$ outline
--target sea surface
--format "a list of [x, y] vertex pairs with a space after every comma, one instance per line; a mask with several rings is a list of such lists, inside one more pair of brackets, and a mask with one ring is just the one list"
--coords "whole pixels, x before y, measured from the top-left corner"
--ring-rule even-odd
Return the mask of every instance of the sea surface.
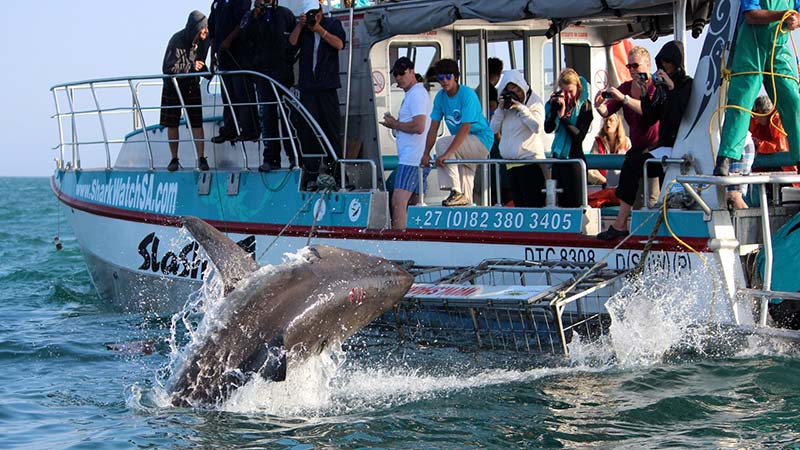
[[[169, 407], [158, 401], [161, 379], [173, 353], [168, 344], [173, 326], [170, 319], [122, 313], [106, 306], [95, 294], [72, 230], [63, 218], [46, 178], [0, 178], [0, 196], [7, 199], [0, 211], [0, 449], [198, 449], [355, 449], [612, 448], [799, 448], [800, 437], [800, 357], [790, 346], [757, 342], [720, 352], [664, 353], [659, 331], [686, 332], [666, 325], [669, 320], [650, 316], [639, 333], [621, 333], [604, 347], [575, 347], [572, 359], [542, 362], [521, 354], [460, 351], [452, 348], [398, 347], [389, 340], [362, 334], [356, 343], [308, 364], [291, 383], [250, 383], [219, 409], [185, 409]], [[137, 346], [123, 343], [149, 341], [155, 348], [150, 354]], [[59, 235], [64, 250], [56, 252], [53, 237]]]

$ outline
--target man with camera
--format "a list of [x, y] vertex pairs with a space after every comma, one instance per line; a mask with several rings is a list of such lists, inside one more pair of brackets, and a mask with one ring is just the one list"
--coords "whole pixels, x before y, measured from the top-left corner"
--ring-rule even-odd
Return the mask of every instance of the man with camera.
[[[631, 149], [626, 153], [616, 194], [620, 201], [620, 209], [615, 221], [608, 230], [598, 234], [598, 239], [609, 240], [627, 236], [627, 220], [635, 202], [642, 174], [643, 162], [650, 157], [647, 152], [656, 146], [659, 136], [659, 121], [648, 121], [642, 114], [642, 99], [652, 100], [656, 92], [656, 85], [651, 74], [650, 54], [645, 48], [637, 46], [629, 50], [627, 66], [633, 81], [626, 81], [617, 88], [611, 87], [607, 91], [598, 93], [595, 99], [595, 108], [602, 117], [607, 117], [622, 108], [624, 117], [629, 126], [631, 144]], [[652, 195], [658, 196], [658, 177], [647, 180], [654, 189], [649, 190]], [[654, 198], [643, 200], [649, 203], [654, 203]]]
[[[249, 69], [249, 50], [239, 38], [241, 20], [250, 12], [251, 0], [214, 0], [211, 6], [211, 12], [208, 19], [211, 44], [212, 70], [228, 71]], [[212, 142], [216, 144], [234, 140], [251, 141], [258, 139], [256, 110], [254, 105], [245, 105], [255, 102], [255, 98], [252, 80], [244, 75], [222, 77], [225, 87], [222, 91], [223, 111], [223, 124], [218, 135], [212, 138]], [[236, 116], [236, 122], [233, 118], [234, 112]]]
[[[530, 89], [522, 73], [516, 70], [510, 70], [503, 73], [498, 85], [501, 94], [498, 99], [499, 104], [492, 117], [490, 125], [493, 133], [503, 135], [498, 145], [501, 159], [520, 160], [544, 159], [544, 148], [541, 135], [544, 131], [544, 106], [540, 97]], [[545, 196], [542, 191], [545, 187], [545, 173], [544, 166], [540, 164], [508, 164], [508, 176], [515, 207], [541, 207], [545, 205]]]
[[[419, 179], [420, 164], [425, 147], [426, 136], [430, 122], [431, 102], [428, 92], [423, 85], [417, 81], [413, 62], [407, 57], [400, 57], [394, 64], [391, 72], [399, 87], [405, 91], [405, 96], [400, 107], [398, 118], [394, 118], [388, 111], [380, 124], [390, 129], [396, 130], [397, 152], [399, 161], [394, 178], [394, 188], [392, 196], [392, 227], [398, 229], [406, 228], [408, 205], [417, 203], [419, 193], [424, 190], [425, 186], [420, 186]], [[423, 171], [423, 185], [430, 170], [428, 166]]]
[[[252, 63], [253, 69], [271, 78], [285, 87], [290, 88], [294, 83], [294, 74], [293, 67], [296, 57], [296, 48], [289, 43], [289, 36], [296, 26], [297, 21], [291, 10], [278, 4], [278, 0], [256, 0], [255, 7], [244, 20], [241, 27], [241, 38], [252, 47]], [[285, 150], [291, 167], [295, 165], [294, 154], [289, 144], [285, 144], [279, 138], [289, 136], [284, 120], [280, 117], [275, 92], [270, 82], [257, 77], [256, 84], [260, 108], [262, 135], [266, 140], [263, 152], [263, 162], [259, 168], [262, 173], [281, 168], [281, 148]]]
[[[322, 6], [318, 0], [303, 0], [303, 13], [288, 40], [291, 45], [300, 47], [299, 66], [299, 81], [300, 101], [318, 123], [339, 159], [343, 156], [341, 134], [341, 112], [339, 106], [338, 90], [341, 86], [339, 75], [339, 61], [338, 52], [344, 48], [346, 37], [344, 29], [339, 21], [332, 17], [323, 17]], [[316, 190], [316, 179], [320, 170], [320, 159], [316, 157], [307, 157], [304, 163], [307, 175], [307, 190]], [[303, 143], [303, 151], [307, 154], [318, 147], [315, 136], [311, 130], [305, 130], [300, 137]], [[332, 166], [325, 170], [333, 170]], [[329, 160], [326, 165], [331, 166]]]

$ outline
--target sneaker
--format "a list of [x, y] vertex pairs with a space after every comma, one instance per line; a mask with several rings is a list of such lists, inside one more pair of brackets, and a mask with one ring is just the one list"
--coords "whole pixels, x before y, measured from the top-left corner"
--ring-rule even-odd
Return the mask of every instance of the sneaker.
[[261, 172], [269, 172], [275, 170], [280, 170], [281, 168], [280, 164], [276, 164], [268, 162], [264, 162], [264, 163], [260, 165], [258, 169], [260, 173]]
[[168, 172], [173, 172], [178, 170], [179, 168], [179, 159], [177, 158], [172, 158], [167, 167]]
[[209, 170], [209, 166], [206, 157], [200, 157], [198, 163], [198, 169], [201, 171], [207, 171]]
[[597, 239], [605, 241], [611, 241], [616, 239], [628, 236], [629, 232], [626, 230], [618, 230], [613, 227], [610, 224], [608, 230], [602, 232], [597, 235]]
[[211, 140], [212, 143], [217, 144], [221, 144], [227, 141], [229, 141], [234, 142], [235, 138], [236, 137], [225, 134], [221, 134], [214, 136]]
[[237, 137], [236, 140], [244, 142], [251, 141], [258, 141], [261, 137], [259, 132], [257, 131], [245, 131]]
[[718, 176], [728, 176], [729, 174], [731, 164], [734, 160], [732, 158], [719, 155], [716, 159], [716, 163], [713, 171], [713, 175]]
[[464, 194], [458, 192], [454, 190], [451, 190], [450, 196], [442, 202], [442, 206], [464, 206], [469, 205], [469, 202]]

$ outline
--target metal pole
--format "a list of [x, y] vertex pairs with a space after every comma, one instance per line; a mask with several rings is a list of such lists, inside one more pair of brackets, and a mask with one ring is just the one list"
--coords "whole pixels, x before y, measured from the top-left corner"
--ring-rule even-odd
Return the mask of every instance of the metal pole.
[[[299, 157], [298, 152], [292, 132], [292, 128], [288, 117], [284, 108], [284, 104], [280, 99], [274, 80], [268, 78], [268, 80], [275, 96], [276, 106], [280, 112], [281, 118], [285, 125], [292, 150], [297, 166], [300, 167], [302, 162]], [[279, 125], [279, 134], [282, 138], [282, 131]], [[281, 140], [281, 145], [283, 148], [283, 143]]]
[[344, 132], [342, 148], [344, 158], [348, 157], [347, 152], [347, 148], [349, 125], [350, 101], [352, 77], [353, 40], [354, 24], [354, 9], [351, 5], [349, 15], [350, 25], [348, 57], [348, 65], [346, 91], [345, 113], [344, 122]]
[[72, 134], [72, 158], [73, 166], [76, 170], [80, 170], [80, 160], [79, 147], [77, 143], [77, 128], [75, 120], [75, 114], [73, 104], [73, 89], [69, 86], [66, 91], [67, 95], [68, 103], [70, 110], [71, 123], [72, 131], [71, 136]]
[[111, 164], [110, 151], [108, 141], [107, 133], [102, 113], [98, 99], [94, 87], [94, 82], [89, 84], [96, 107], [98, 113], [98, 117], [100, 122], [106, 153], [106, 169], [111, 171]]
[[492, 164], [495, 170], [495, 175], [496, 177], [495, 181], [496, 195], [496, 202], [495, 206], [502, 206], [501, 193], [500, 167], [500, 163]]
[[[220, 84], [225, 95], [228, 100], [228, 107], [231, 113], [232, 120], [233, 120], [236, 131], [237, 136], [241, 136], [241, 129], [239, 126], [238, 121], [232, 100], [226, 85], [223, 75], [219, 73]], [[246, 151], [244, 142], [240, 142], [242, 147], [242, 150], [245, 154], [245, 164], [246, 162]], [[225, 106], [223, 103], [223, 109]], [[228, 73], [225, 74], [228, 75]]]
[[418, 199], [419, 197], [418, 204], [420, 206], [426, 206], [424, 199], [424, 172], [425, 168], [420, 166], [418, 169], [418, 174], [419, 192]]
[[57, 114], [56, 115], [58, 123], [58, 127], [60, 143], [59, 145], [60, 155], [60, 159], [57, 166], [60, 169], [64, 167], [64, 146], [65, 146], [63, 133], [63, 127], [60, 106], [57, 95], [58, 87], [53, 90], [53, 96], [56, 110]]
[[[674, 32], [674, 39], [683, 43], [686, 42], [686, 27], [687, 29], [686, 16], [688, 1], [686, 0], [678, 0], [674, 2], [673, 14]], [[684, 59], [685, 61], [685, 54]]]
[[[765, 252], [764, 277], [762, 290], [767, 291], [771, 290], [771, 285], [773, 258], [771, 240], [771, 232], [769, 222], [769, 212], [767, 199], [765, 185], [760, 185], [760, 205], [762, 220], [762, 234]], [[760, 318], [759, 322], [761, 326], [766, 326], [769, 298], [762, 296], [761, 303]]]
[[[152, 148], [143, 114], [139, 100], [135, 88], [134, 88], [132, 79], [128, 79], [128, 83], [133, 96], [134, 106], [134, 111], [138, 113], [139, 118], [141, 122], [144, 137], [148, 151], [149, 163], [149, 169], [150, 171], [154, 170], [154, 164]], [[162, 82], [163, 84], [163, 77]]]

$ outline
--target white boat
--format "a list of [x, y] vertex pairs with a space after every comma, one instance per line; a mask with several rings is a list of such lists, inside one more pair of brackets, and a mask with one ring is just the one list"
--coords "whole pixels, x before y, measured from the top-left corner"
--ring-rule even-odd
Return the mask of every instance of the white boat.
[[[483, 345], [497, 337], [516, 349], [565, 351], [572, 331], [602, 332], [608, 324], [604, 302], [622, 286], [622, 275], [631, 270], [657, 266], [673, 273], [696, 271], [709, 261], [722, 268], [724, 291], [730, 299], [718, 314], [718, 321], [746, 326], [767, 324], [766, 300], [773, 297], [792, 298], [790, 293], [772, 293], [771, 234], [794, 216], [798, 208], [782, 202], [793, 191], [786, 188], [769, 201], [761, 188], [761, 208], [730, 212], [724, 206], [722, 185], [740, 183], [760, 185], [800, 182], [800, 175], [770, 174], [748, 177], [709, 177], [714, 158], [709, 146], [709, 123], [713, 123], [712, 137], [719, 133], [714, 112], [720, 94], [722, 49], [733, 39], [738, 1], [707, 2], [623, 0], [615, 2], [429, 0], [386, 3], [362, 9], [330, 11], [348, 30], [348, 49], [341, 53], [343, 87], [340, 92], [347, 157], [336, 162], [354, 185], [337, 191], [307, 192], [300, 168], [258, 173], [262, 142], [213, 145], [206, 138], [205, 147], [211, 171], [195, 171], [195, 144], [185, 126], [181, 128], [180, 156], [185, 168], [171, 174], [165, 168], [169, 160], [166, 133], [157, 123], [161, 85], [176, 80], [165, 76], [128, 76], [60, 84], [52, 88], [61, 140], [52, 187], [72, 225], [98, 294], [124, 310], [163, 313], [177, 312], [202, 282], [208, 264], [197, 244], [180, 229], [180, 215], [199, 216], [233, 237], [262, 264], [281, 262], [283, 255], [314, 241], [406, 261], [418, 277], [404, 311], [396, 311], [390, 320], [443, 330], [442, 318]], [[392, 230], [386, 180], [397, 161], [392, 134], [376, 123], [385, 111], [397, 112], [403, 92], [388, 77], [391, 62], [399, 56], [413, 56], [419, 72], [443, 56], [459, 60], [466, 83], [475, 86], [485, 77], [487, 56], [503, 56], [510, 68], [523, 71], [535, 91], [548, 93], [563, 64], [574, 68], [592, 82], [592, 91], [618, 82], [611, 43], [625, 38], [671, 34], [684, 41], [688, 29], [702, 30], [708, 18], [703, 49], [694, 78], [694, 93], [671, 157], [650, 162], [668, 167], [665, 185], [679, 184], [696, 200], [697, 208], [636, 209], [630, 221], [631, 236], [618, 244], [595, 239], [614, 214], [588, 206], [584, 189], [582, 207], [509, 208], [490, 202], [499, 189], [488, 178], [504, 161], [484, 160], [481, 200], [469, 208], [434, 207], [442, 197], [430, 190], [421, 204], [409, 208], [407, 230]], [[288, 89], [271, 82], [280, 98], [281, 119], [288, 124], [289, 135], [278, 137], [296, 158], [325, 152], [335, 158], [318, 126]], [[226, 88], [218, 76], [203, 85], [205, 137], [216, 136], [224, 107], [218, 91]], [[762, 282], [746, 277], [742, 258], [755, 252], [763, 245], [767, 263]], [[296, 135], [298, 123], [308, 124], [317, 134], [318, 149], [303, 149]], [[587, 157], [589, 167], [619, 168], [622, 157]]]

